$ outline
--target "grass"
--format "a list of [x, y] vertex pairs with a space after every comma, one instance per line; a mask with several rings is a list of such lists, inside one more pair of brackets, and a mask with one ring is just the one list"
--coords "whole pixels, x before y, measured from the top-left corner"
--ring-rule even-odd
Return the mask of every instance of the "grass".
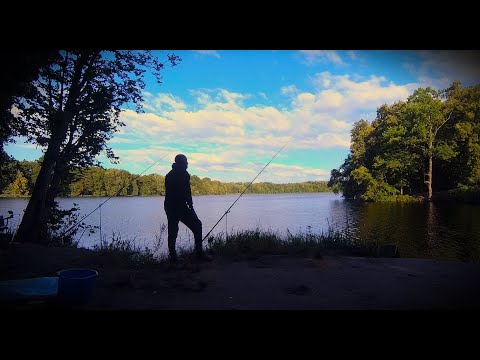
[[156, 235], [156, 243], [152, 249], [144, 245], [143, 247], [137, 244], [136, 236], [129, 239], [123, 239], [121, 235], [114, 232], [112, 234], [111, 240], [107, 241], [105, 236], [100, 243], [94, 246], [93, 250], [101, 255], [109, 256], [110, 260], [117, 265], [136, 268], [149, 268], [158, 266], [165, 262], [167, 256], [156, 255], [157, 250], [161, 245], [162, 239], [161, 235]]
[[[222, 234], [211, 236], [203, 247], [215, 257], [220, 257], [234, 261], [255, 259], [263, 255], [277, 255], [298, 256], [319, 259], [326, 255], [365, 256], [379, 256], [379, 246], [370, 242], [368, 244], [355, 238], [348, 228], [341, 230], [336, 230], [330, 226], [329, 230], [320, 234], [314, 234], [309, 230], [304, 233], [294, 235], [288, 231], [286, 236], [270, 230], [263, 230], [258, 228], [253, 230], [240, 230], [234, 233], [230, 233], [227, 238]], [[163, 236], [166, 231], [166, 227], [162, 225], [160, 234], [155, 235], [156, 240], [153, 247], [139, 245], [136, 236], [125, 240], [121, 235], [114, 232], [108, 242], [105, 236], [100, 244], [94, 246], [93, 251], [109, 257], [110, 261], [116, 266], [134, 268], [152, 268], [165, 265], [168, 261], [168, 256], [159, 252], [163, 241]], [[181, 247], [177, 247], [177, 252], [182, 259], [189, 259], [193, 251], [192, 247]]]
[[226, 240], [223, 234], [212, 237], [208, 241], [208, 247], [213, 254], [239, 259], [246, 258], [254, 258], [262, 255], [271, 254], [301, 256], [305, 256], [319, 259], [324, 255], [372, 256], [377, 253], [377, 247], [373, 245], [366, 245], [360, 241], [355, 240], [350, 234], [348, 229], [340, 231], [330, 228], [326, 233], [316, 234], [309, 232], [294, 235], [289, 232], [286, 237], [270, 230], [262, 230], [258, 228], [254, 230], [245, 230], [230, 234]]

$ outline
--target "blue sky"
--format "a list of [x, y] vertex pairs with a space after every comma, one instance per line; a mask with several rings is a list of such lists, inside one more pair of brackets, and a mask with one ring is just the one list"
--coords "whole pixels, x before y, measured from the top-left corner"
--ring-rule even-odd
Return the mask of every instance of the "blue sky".
[[[330, 171], [342, 163], [349, 151], [351, 125], [360, 119], [373, 120], [378, 106], [405, 99], [418, 87], [446, 88], [453, 80], [459, 80], [466, 86], [480, 83], [480, 70], [477, 64], [478, 55], [464, 51], [334, 50], [188, 50], [154, 52], [162, 60], [168, 52], [174, 52], [183, 59], [178, 66], [164, 70], [162, 84], [156, 84], [152, 76], [147, 76], [144, 106], [145, 113], [138, 114], [126, 107], [121, 117], [126, 124], [109, 143], [120, 160], [118, 165], [110, 164], [103, 154], [98, 157], [106, 168], [121, 168], [138, 174], [164, 155], [169, 154], [146, 173], [167, 174], [176, 153], [184, 153], [189, 159], [189, 173], [223, 181], [251, 181], [262, 168], [291, 136], [291, 141], [257, 180], [279, 183], [319, 180], [328, 180]], [[17, 159], [35, 160], [41, 155], [42, 150], [19, 139], [18, 143], [8, 145], [5, 150]]]

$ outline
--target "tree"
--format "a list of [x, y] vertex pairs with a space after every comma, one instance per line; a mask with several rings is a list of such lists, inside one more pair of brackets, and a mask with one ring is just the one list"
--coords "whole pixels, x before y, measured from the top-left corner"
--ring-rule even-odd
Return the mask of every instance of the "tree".
[[371, 123], [374, 129], [369, 146], [372, 150], [370, 152], [374, 158], [371, 167], [377, 179], [382, 180], [396, 187], [402, 196], [404, 187], [410, 187], [410, 181], [415, 175], [421, 167], [421, 160], [417, 152], [413, 151], [410, 145], [411, 138], [405, 123], [405, 115], [406, 103], [399, 101], [390, 106], [386, 105], [381, 106], [377, 111], [377, 118]]
[[[123, 105], [132, 104], [139, 113], [142, 109], [142, 90], [145, 86], [143, 79], [146, 69], [151, 70], [157, 81], [161, 83], [161, 73], [166, 65], [152, 55], [150, 51], [130, 51], [68, 50], [56, 52], [40, 70], [38, 77], [33, 82], [29, 92], [16, 98], [14, 105], [19, 109], [16, 118], [29, 141], [45, 147], [44, 159], [29, 202], [16, 236], [17, 241], [45, 242], [47, 238], [47, 222], [52, 211], [56, 206], [54, 199], [74, 178], [77, 169], [97, 164], [95, 158], [101, 151], [105, 151], [109, 159], [115, 163], [116, 158], [107, 142], [122, 123], [119, 118]], [[175, 55], [168, 55], [167, 62], [173, 66], [181, 60]]]
[[368, 145], [370, 142], [370, 137], [374, 128], [365, 120], [361, 119], [353, 124], [353, 127], [351, 131], [351, 140], [350, 153], [338, 170], [334, 168], [331, 172], [331, 177], [327, 185], [338, 192], [340, 188], [345, 198], [359, 198], [365, 190], [365, 187], [360, 185], [360, 183], [351, 176], [352, 171], [361, 166], [369, 168], [371, 165], [371, 161], [368, 152]]
[[11, 110], [16, 96], [23, 96], [31, 92], [32, 80], [37, 77], [41, 67], [45, 65], [53, 52], [42, 50], [2, 50], [2, 65], [0, 68], [0, 77], [2, 80], [0, 83], [0, 153], [3, 153], [3, 145], [5, 142], [12, 141], [12, 137], [18, 134], [18, 127]]
[[22, 96], [26, 94], [30, 91], [32, 81], [38, 74], [40, 67], [46, 64], [53, 51], [37, 50], [2, 50], [2, 65], [0, 68], [0, 165], [0, 192], [15, 179], [16, 173], [13, 169], [17, 162], [4, 151], [4, 144], [10, 142], [14, 142], [14, 136], [19, 135], [19, 127], [12, 113], [12, 108], [15, 96]]
[[[418, 147], [423, 155], [428, 159], [428, 173], [425, 181], [428, 189], [428, 199], [431, 200], [432, 195], [433, 173], [433, 158], [436, 157], [446, 158], [453, 155], [452, 150], [446, 143], [439, 143], [437, 138], [439, 130], [451, 119], [454, 109], [448, 106], [440, 98], [441, 92], [435, 90], [430, 88], [419, 88], [408, 98], [407, 105], [407, 116], [410, 123], [410, 128], [412, 139], [412, 145]], [[440, 144], [444, 152], [436, 152]]]
[[40, 170], [43, 159], [43, 157], [42, 157], [35, 161], [21, 161], [18, 163], [18, 167], [23, 174], [24, 174], [28, 181], [29, 194], [30, 193], [32, 193], [35, 182], [37, 177]]
[[13, 197], [24, 197], [29, 195], [28, 184], [28, 180], [26, 179], [21, 171], [17, 171], [17, 174], [15, 180], [7, 187], [5, 191], [5, 195]]
[[149, 174], [139, 178], [140, 188], [140, 195], [147, 196], [163, 195], [165, 193], [164, 180], [165, 182], [163, 175], [153, 174]]
[[352, 155], [352, 161], [357, 165], [364, 165], [368, 163], [367, 151], [367, 147], [370, 135], [374, 129], [366, 120], [361, 119], [353, 124], [353, 127], [351, 131], [351, 139], [352, 139], [350, 148]]
[[428, 199], [431, 199], [435, 183], [435, 190], [447, 190], [454, 189], [473, 192], [480, 190], [480, 85], [463, 88], [459, 82], [454, 82], [449, 88], [439, 91], [428, 88], [418, 88], [405, 102], [400, 101], [390, 105], [382, 105], [377, 110], [377, 115], [370, 125], [364, 121], [356, 122], [352, 130], [352, 141], [350, 153], [341, 168], [332, 170], [329, 185], [336, 191], [342, 191], [345, 198], [361, 198], [365, 200], [394, 200], [398, 192], [403, 195], [404, 186], [412, 192], [423, 192], [427, 183]]
[[131, 184], [131, 178], [130, 174], [126, 170], [112, 169], [107, 169], [104, 174], [104, 181], [106, 193], [107, 196], [112, 196], [117, 195], [124, 196], [129, 194], [128, 191]]
[[16, 173], [15, 169], [17, 164], [15, 160], [2, 150], [0, 150], [0, 194], [4, 191], [8, 185], [12, 183], [15, 179]]
[[455, 110], [452, 116], [452, 120], [445, 125], [442, 142], [437, 152], [442, 152], [442, 158], [446, 158], [443, 171], [450, 177], [451, 181], [450, 185], [453, 187], [461, 186], [476, 187], [480, 186], [480, 85], [465, 88], [461, 87], [459, 82], [456, 82], [444, 92], [447, 98], [446, 105]]

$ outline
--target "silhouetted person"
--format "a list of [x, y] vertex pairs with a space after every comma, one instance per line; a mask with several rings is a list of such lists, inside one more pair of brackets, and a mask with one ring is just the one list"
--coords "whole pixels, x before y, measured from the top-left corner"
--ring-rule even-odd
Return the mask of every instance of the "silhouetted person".
[[164, 207], [168, 221], [168, 245], [170, 261], [173, 263], [177, 262], [176, 244], [176, 240], [178, 232], [178, 222], [181, 221], [193, 232], [195, 241], [195, 254], [198, 259], [210, 261], [212, 259], [205, 254], [202, 248], [202, 224], [194, 210], [193, 206], [190, 183], [190, 176], [187, 171], [188, 163], [186, 156], [182, 154], [178, 154], [175, 158], [175, 163], [172, 164], [172, 170], [165, 176], [165, 188], [166, 192], [165, 196]]

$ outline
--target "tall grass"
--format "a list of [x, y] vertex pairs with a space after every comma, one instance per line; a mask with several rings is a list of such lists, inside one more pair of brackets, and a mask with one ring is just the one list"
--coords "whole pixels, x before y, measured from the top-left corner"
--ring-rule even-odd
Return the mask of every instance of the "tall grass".
[[[229, 233], [227, 237], [222, 233], [210, 237], [204, 247], [215, 256], [236, 260], [254, 259], [264, 255], [277, 255], [304, 256], [319, 259], [326, 255], [367, 256], [379, 256], [379, 248], [375, 243], [362, 241], [357, 238], [347, 224], [347, 228], [339, 230], [330, 225], [328, 231], [317, 234], [311, 232], [311, 228], [307, 226], [307, 231], [299, 234], [293, 234], [287, 230], [287, 234], [283, 235], [271, 230], [265, 230], [258, 228], [251, 230], [239, 230]], [[168, 255], [158, 252], [163, 242], [163, 236], [166, 231], [166, 227], [162, 225], [160, 234], [155, 234], [156, 241], [153, 246], [140, 245], [136, 236], [124, 240], [120, 234], [113, 232], [110, 241], [105, 238], [92, 249], [101, 254], [108, 255], [115, 265], [139, 268], [154, 267], [165, 263]], [[192, 252], [192, 246], [176, 248], [180, 258], [189, 259]]]
[[349, 229], [339, 230], [330, 227], [328, 231], [317, 234], [311, 233], [309, 229], [306, 233], [296, 234], [295, 235], [288, 231], [285, 237], [271, 230], [262, 230], [258, 228], [254, 230], [244, 230], [229, 234], [227, 239], [221, 234], [211, 237], [208, 241], [210, 250], [215, 254], [231, 257], [254, 257], [265, 254], [273, 254], [307, 256], [317, 258], [321, 258], [322, 255], [336, 255], [369, 256], [375, 254], [375, 246], [366, 244], [354, 238]]
[[108, 255], [110, 260], [116, 265], [132, 267], [136, 268], [155, 267], [165, 261], [166, 257], [158, 252], [161, 247], [163, 240], [162, 234], [155, 234], [155, 243], [152, 248], [145, 245], [142, 246], [138, 244], [137, 236], [124, 239], [121, 234], [113, 232], [111, 238], [108, 242], [105, 235], [99, 244], [94, 245], [93, 250], [101, 255]]

